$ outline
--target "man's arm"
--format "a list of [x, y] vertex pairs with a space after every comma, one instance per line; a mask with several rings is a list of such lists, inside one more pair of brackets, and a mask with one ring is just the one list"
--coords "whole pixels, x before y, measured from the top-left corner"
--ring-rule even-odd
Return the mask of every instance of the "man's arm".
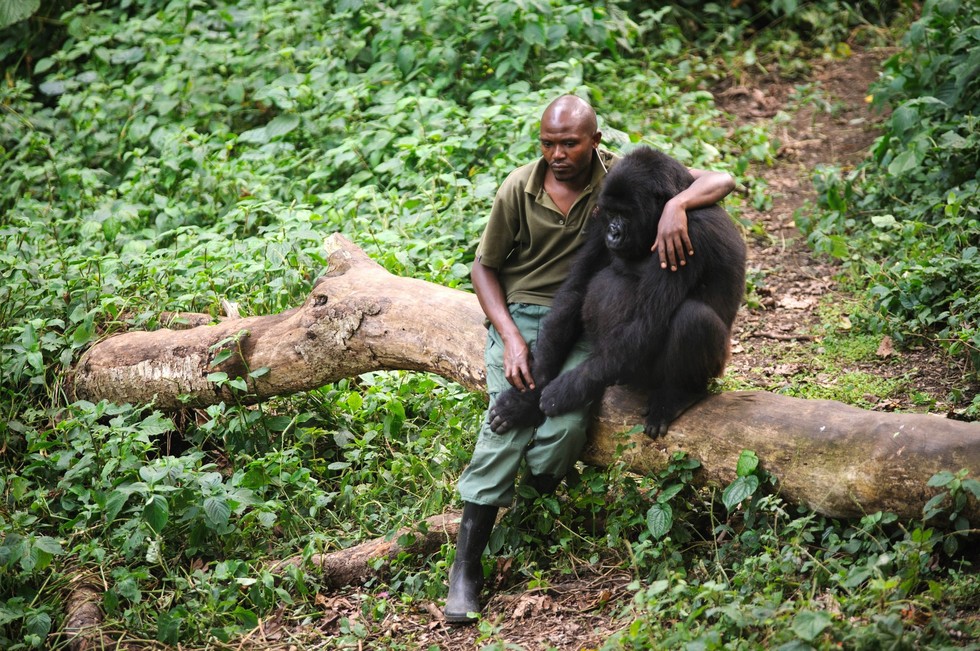
[[507, 307], [505, 294], [499, 278], [497, 269], [486, 266], [478, 258], [473, 264], [471, 270], [471, 278], [474, 289], [482, 309], [501, 337], [504, 343], [504, 368], [505, 376], [510, 384], [521, 391], [535, 388], [530, 369], [531, 357], [529, 348], [513, 320]]
[[666, 269], [669, 263], [671, 271], [676, 271], [678, 267], [686, 264], [686, 256], [695, 254], [687, 232], [687, 210], [712, 205], [726, 197], [735, 187], [734, 179], [729, 174], [695, 169], [688, 169], [695, 180], [689, 187], [668, 201], [664, 208], [659, 225], [657, 238], [651, 249], [659, 254], [662, 268]]

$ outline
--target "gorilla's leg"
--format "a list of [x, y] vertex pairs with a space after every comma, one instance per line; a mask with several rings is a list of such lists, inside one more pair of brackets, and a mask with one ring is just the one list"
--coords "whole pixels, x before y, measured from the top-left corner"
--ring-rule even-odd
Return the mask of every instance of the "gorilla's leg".
[[730, 348], [730, 333], [724, 322], [711, 307], [700, 301], [689, 299], [680, 306], [671, 321], [666, 342], [648, 378], [637, 378], [637, 383], [650, 387], [645, 433], [653, 439], [666, 434], [669, 424], [706, 395], [709, 380], [721, 374], [727, 361]]

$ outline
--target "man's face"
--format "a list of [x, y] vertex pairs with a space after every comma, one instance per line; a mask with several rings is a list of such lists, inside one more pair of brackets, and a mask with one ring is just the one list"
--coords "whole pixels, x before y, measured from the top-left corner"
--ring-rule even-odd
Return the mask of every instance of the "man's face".
[[591, 174], [592, 152], [599, 142], [601, 135], [597, 132], [592, 133], [588, 126], [560, 117], [545, 116], [541, 124], [539, 139], [542, 155], [548, 164], [554, 176], [558, 181], [565, 182], [587, 180]]

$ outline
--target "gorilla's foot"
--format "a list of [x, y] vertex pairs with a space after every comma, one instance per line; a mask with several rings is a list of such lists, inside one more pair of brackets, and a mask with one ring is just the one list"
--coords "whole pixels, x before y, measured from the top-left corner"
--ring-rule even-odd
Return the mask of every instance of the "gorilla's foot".
[[512, 388], [499, 395], [490, 408], [488, 414], [488, 420], [491, 430], [498, 434], [520, 427], [527, 427], [540, 425], [544, 420], [544, 415], [538, 407], [539, 392], [535, 390], [522, 392]]
[[648, 410], [644, 433], [652, 439], [657, 439], [667, 434], [669, 426], [673, 421], [680, 417], [683, 413], [709, 395], [707, 391], [687, 394], [670, 401], [652, 400]]
[[579, 387], [574, 372], [569, 372], [561, 375], [545, 387], [541, 393], [541, 398], [539, 404], [540, 410], [547, 416], [554, 416], [569, 412], [582, 407], [588, 403], [590, 399]]

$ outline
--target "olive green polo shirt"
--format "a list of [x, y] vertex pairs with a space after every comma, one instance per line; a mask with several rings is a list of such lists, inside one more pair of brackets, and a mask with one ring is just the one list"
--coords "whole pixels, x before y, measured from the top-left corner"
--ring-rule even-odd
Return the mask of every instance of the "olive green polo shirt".
[[573, 204], [567, 216], [563, 215], [544, 189], [544, 179], [548, 164], [543, 158], [514, 170], [505, 180], [497, 191], [489, 220], [476, 253], [476, 259], [486, 266], [497, 269], [508, 303], [525, 303], [550, 306], [553, 297], [569, 270], [572, 258], [584, 240], [583, 233], [597, 201], [599, 189], [607, 171], [620, 157], [600, 148], [593, 156], [592, 175], [590, 182]]

